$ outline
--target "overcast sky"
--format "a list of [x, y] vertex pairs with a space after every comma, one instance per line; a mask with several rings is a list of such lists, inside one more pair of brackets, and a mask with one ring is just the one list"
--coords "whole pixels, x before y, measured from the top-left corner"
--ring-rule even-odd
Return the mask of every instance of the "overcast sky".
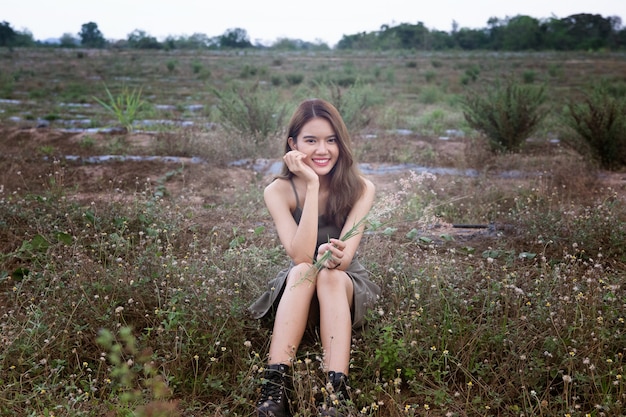
[[77, 37], [83, 23], [95, 22], [106, 39], [126, 39], [129, 33], [138, 29], [161, 40], [169, 35], [178, 36], [199, 33], [212, 37], [222, 35], [227, 29], [238, 28], [245, 29], [253, 43], [270, 43], [282, 37], [313, 42], [320, 40], [333, 46], [345, 35], [379, 30], [382, 25], [394, 26], [403, 23], [415, 24], [422, 21], [429, 30], [451, 31], [453, 20], [462, 28], [485, 28], [490, 17], [502, 18], [525, 15], [540, 19], [554, 17], [560, 18], [579, 13], [599, 14], [604, 17], [618, 16], [626, 22], [626, 0], [364, 0], [315, 0], [310, 2], [289, 0], [77, 0], [4, 0], [0, 12], [0, 20], [10, 23], [12, 28], [19, 31], [29, 30], [37, 41], [59, 37], [67, 32]]

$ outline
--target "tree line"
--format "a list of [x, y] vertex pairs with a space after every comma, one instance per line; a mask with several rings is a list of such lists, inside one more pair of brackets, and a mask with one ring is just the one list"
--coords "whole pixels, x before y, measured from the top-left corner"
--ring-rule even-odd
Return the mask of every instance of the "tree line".
[[451, 32], [431, 31], [422, 24], [402, 24], [392, 27], [384, 25], [379, 31], [344, 36], [337, 45], [337, 49], [397, 49], [442, 50], [454, 49], [469, 50], [536, 51], [547, 50], [623, 50], [626, 46], [626, 28], [622, 28], [620, 17], [614, 16], [605, 18], [600, 15], [583, 13], [561, 18], [553, 18], [541, 20], [525, 15], [519, 15], [503, 19], [489, 18], [486, 28], [479, 29], [459, 28], [454, 22]]
[[[421, 21], [415, 24], [403, 23], [395, 26], [383, 25], [376, 31], [344, 35], [334, 48], [342, 50], [375, 50], [398, 49], [421, 50], [495, 50], [499, 51], [584, 50], [626, 50], [626, 28], [622, 28], [621, 18], [617, 16], [604, 17], [598, 14], [579, 13], [562, 18], [539, 19], [524, 15], [502, 18], [493, 17], [488, 20], [487, 27], [477, 29], [459, 28], [457, 23], [453, 22], [451, 31], [429, 30]], [[228, 29], [222, 35], [211, 37], [201, 33], [196, 33], [189, 36], [169, 36], [161, 41], [142, 30], [137, 29], [130, 33], [126, 39], [113, 41], [107, 40], [94, 21], [83, 24], [77, 37], [70, 33], [63, 34], [56, 44], [52, 44], [35, 40], [29, 31], [21, 32], [14, 30], [8, 22], [0, 22], [0, 46], [17, 47], [47, 46], [101, 48], [111, 47], [141, 49], [238, 49], [247, 48], [287, 50], [331, 50], [324, 42], [313, 43], [295, 39], [282, 38], [269, 45], [252, 44], [246, 30], [241, 28]]]

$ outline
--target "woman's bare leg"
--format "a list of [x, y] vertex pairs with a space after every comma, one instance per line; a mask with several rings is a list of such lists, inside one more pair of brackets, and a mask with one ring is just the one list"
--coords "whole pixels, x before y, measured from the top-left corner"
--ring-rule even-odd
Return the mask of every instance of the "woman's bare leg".
[[320, 306], [320, 330], [324, 355], [324, 364], [327, 371], [341, 372], [347, 375], [349, 371], [352, 321], [351, 316], [351, 307], [354, 289], [352, 281], [346, 273], [341, 271], [322, 269], [318, 275], [317, 284], [317, 295]]
[[315, 284], [316, 276], [312, 272], [312, 264], [300, 264], [292, 268], [287, 279], [286, 286], [277, 309], [270, 346], [268, 364], [291, 364], [303, 336], [307, 323], [310, 305], [316, 290]]

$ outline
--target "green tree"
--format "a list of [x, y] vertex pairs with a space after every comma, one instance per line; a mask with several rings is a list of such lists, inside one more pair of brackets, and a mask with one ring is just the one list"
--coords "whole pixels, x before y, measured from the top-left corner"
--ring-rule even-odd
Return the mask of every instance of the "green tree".
[[570, 31], [576, 43], [576, 49], [581, 49], [585, 50], [592, 49], [599, 49], [608, 46], [608, 41], [611, 35], [613, 27], [611, 21], [598, 14], [576, 14], [565, 18], [570, 25]]
[[17, 36], [17, 34], [8, 22], [4, 21], [0, 23], [0, 46], [12, 46]]
[[253, 46], [250, 41], [246, 30], [239, 28], [233, 28], [227, 30], [224, 34], [219, 37], [219, 41], [220, 47], [225, 48], [248, 48]]
[[446, 32], [442, 31], [431, 31], [429, 37], [430, 41], [429, 42], [431, 49], [436, 50], [441, 50], [450, 49], [455, 46], [453, 36], [452, 36]]
[[72, 48], [76, 47], [79, 43], [78, 39], [74, 37], [71, 33], [65, 33], [61, 36], [60, 41], [60, 46], [64, 48]]
[[615, 34], [615, 31], [620, 23], [620, 18], [605, 18], [597, 14], [577, 14], [560, 19], [550, 19], [546, 24], [547, 46], [559, 50], [595, 50], [609, 46]]
[[163, 44], [166, 49], [174, 49], [197, 50], [201, 49], [214, 48], [218, 46], [216, 38], [209, 38], [206, 34], [200, 33], [195, 33], [190, 36], [181, 36], [177, 37], [169, 36], [164, 40]]
[[385, 26], [381, 27], [378, 44], [375, 46], [379, 47], [405, 49], [428, 49], [428, 36], [429, 32], [422, 22], [418, 22], [416, 25], [404, 23], [393, 27]]
[[30, 47], [35, 46], [36, 43], [31, 32], [27, 30], [22, 31], [24, 32], [16, 32], [16, 35], [12, 43], [12, 46], [19, 47]]
[[95, 22], [89, 22], [82, 25], [81, 30], [78, 35], [81, 39], [81, 45], [91, 48], [101, 48], [106, 45], [106, 41], [102, 33]]
[[506, 25], [501, 33], [503, 49], [515, 51], [526, 50], [533, 50], [540, 49], [542, 44], [542, 32], [539, 20], [528, 16], [519, 15], [507, 20]]
[[336, 47], [341, 50], [354, 49], [375, 49], [381, 46], [380, 37], [378, 33], [371, 33], [361, 32], [356, 34], [350, 35], [343, 35], [341, 39], [338, 43]]
[[129, 47], [139, 49], [160, 49], [164, 46], [159, 43], [155, 37], [151, 36], [142, 30], [136, 29], [128, 35], [127, 40]]
[[461, 49], [468, 50], [474, 50], [486, 48], [489, 40], [487, 33], [483, 30], [465, 28], [461, 28], [458, 32], [454, 33], [453, 37], [455, 42]]

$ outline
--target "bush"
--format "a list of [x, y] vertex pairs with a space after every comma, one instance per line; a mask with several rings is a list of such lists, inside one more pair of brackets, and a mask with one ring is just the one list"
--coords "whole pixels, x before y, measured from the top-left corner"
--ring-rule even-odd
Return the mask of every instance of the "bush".
[[331, 102], [341, 113], [345, 123], [350, 131], [356, 132], [361, 130], [368, 126], [373, 119], [372, 108], [379, 101], [379, 97], [371, 86], [359, 81], [347, 88], [342, 88], [342, 85], [331, 83], [318, 83], [315, 89], [318, 96]]
[[599, 162], [600, 166], [607, 169], [614, 169], [626, 164], [626, 101], [610, 94], [607, 85], [601, 83], [593, 86], [589, 91], [585, 92], [582, 100], [575, 101], [571, 99], [567, 107], [564, 119], [565, 124], [576, 132], [581, 140], [574, 140], [574, 146], [586, 153], [591, 153], [593, 159]]
[[290, 73], [285, 75], [285, 77], [288, 83], [293, 86], [298, 85], [302, 83], [304, 79], [304, 75], [300, 73]]
[[270, 136], [277, 134], [282, 130], [286, 114], [286, 108], [275, 92], [263, 90], [256, 84], [251, 87], [233, 88], [222, 91], [214, 90], [214, 94], [218, 97], [217, 109], [220, 113], [222, 125], [226, 130], [237, 133], [245, 137], [250, 136], [256, 145], [263, 145]]
[[508, 81], [503, 85], [497, 84], [483, 95], [472, 92], [461, 99], [464, 116], [470, 127], [486, 135], [492, 151], [517, 151], [528, 137], [535, 131], [546, 114], [541, 108], [546, 99], [544, 87], [517, 84], [513, 81]]

